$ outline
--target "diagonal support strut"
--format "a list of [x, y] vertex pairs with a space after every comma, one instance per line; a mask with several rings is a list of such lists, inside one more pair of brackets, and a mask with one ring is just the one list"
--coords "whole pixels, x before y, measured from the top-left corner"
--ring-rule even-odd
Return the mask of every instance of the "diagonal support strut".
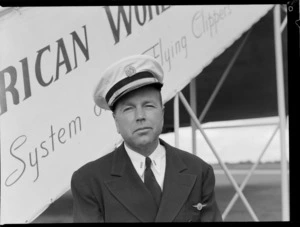
[[181, 92], [179, 92], [179, 97], [189, 114], [192, 119], [202, 134], [207, 143], [213, 152], [224, 171], [229, 180], [230, 181], [242, 200], [249, 212], [254, 221], [259, 221], [251, 206], [250, 205], [242, 192], [237, 184], [235, 180], [230, 173], [226, 166], [221, 159], [217, 153], [216, 150], [212, 144], [209, 140], [198, 120], [188, 103], [185, 98]]

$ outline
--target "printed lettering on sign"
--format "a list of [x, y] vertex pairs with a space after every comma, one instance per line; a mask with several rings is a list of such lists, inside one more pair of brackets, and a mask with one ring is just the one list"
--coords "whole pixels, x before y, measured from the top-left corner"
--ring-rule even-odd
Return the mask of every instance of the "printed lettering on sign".
[[[104, 7], [114, 39], [115, 43], [116, 44], [120, 42], [120, 36], [121, 30], [125, 30], [126, 37], [130, 35], [134, 32], [132, 28], [134, 24], [138, 24], [140, 26], [144, 26], [146, 23], [151, 21], [154, 17], [159, 15], [164, 12], [172, 6], [148, 6], [119, 6], [115, 7], [111, 6], [106, 6]], [[114, 18], [113, 13], [115, 16]]]
[[[84, 56], [87, 62], [89, 59], [89, 55], [87, 31], [86, 26], [82, 26], [85, 39], [84, 42], [80, 39], [76, 31], [71, 32], [69, 37], [73, 44], [73, 50], [67, 50], [65, 44], [67, 38], [63, 39], [63, 38], [58, 39], [55, 43], [50, 44], [37, 51], [34, 65], [28, 65], [28, 58], [21, 59], [22, 71], [18, 73], [15, 66], [9, 66], [0, 71], [0, 115], [1, 115], [8, 111], [8, 102], [12, 101], [14, 105], [18, 105], [21, 102], [31, 97], [34, 93], [31, 87], [31, 81], [36, 79], [39, 85], [43, 87], [47, 87], [59, 79], [62, 73], [67, 74], [78, 67], [77, 55], [79, 54], [77, 50], [79, 48], [80, 51]], [[53, 68], [53, 74], [50, 79], [46, 80], [44, 78], [43, 69], [41, 66], [43, 61], [47, 62], [47, 56], [55, 54], [56, 58], [55, 68]], [[23, 77], [24, 94], [19, 93], [19, 89], [16, 85], [17, 81], [21, 79]], [[35, 75], [29, 75], [29, 67], [35, 67]], [[70, 61], [72, 55], [74, 62]]]
[[[71, 139], [82, 131], [82, 124], [81, 119], [79, 116], [67, 123], [67, 127], [63, 127], [57, 130], [52, 124], [50, 127], [50, 131], [49, 136], [44, 137], [47, 139], [42, 140], [36, 147], [32, 148], [26, 146], [26, 142], [28, 139], [26, 135], [22, 135], [16, 138], [11, 144], [9, 152], [14, 159], [19, 163], [17, 168], [11, 172], [5, 180], [5, 184], [8, 188], [13, 185], [18, 182], [18, 181], [26, 171], [27, 168], [34, 168], [36, 172], [33, 178], [33, 182], [37, 181], [39, 177], [40, 173], [39, 174], [40, 165], [42, 165], [42, 159], [48, 157], [48, 155], [55, 151], [57, 145], [62, 145], [71, 140]], [[23, 159], [17, 154], [23, 153], [22, 157], [24, 157], [24, 152], [28, 153], [27, 158]], [[34, 151], [29, 151], [32, 149]]]

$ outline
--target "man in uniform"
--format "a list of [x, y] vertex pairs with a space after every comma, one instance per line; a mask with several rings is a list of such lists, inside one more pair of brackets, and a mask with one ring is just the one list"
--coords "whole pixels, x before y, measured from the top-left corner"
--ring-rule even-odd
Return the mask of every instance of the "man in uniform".
[[163, 70], [161, 66], [154, 58], [144, 55], [135, 55], [120, 60], [107, 68], [96, 87], [94, 94], [94, 101], [100, 108], [111, 110], [118, 131], [124, 140], [120, 146], [110, 153], [94, 161], [88, 163], [73, 173], [71, 183], [74, 205], [73, 216], [75, 222], [156, 222], [223, 221], [216, 202], [214, 190], [215, 184], [215, 177], [212, 167], [200, 158], [194, 155], [171, 146], [159, 138], [163, 128], [164, 108], [160, 91], [163, 84]]

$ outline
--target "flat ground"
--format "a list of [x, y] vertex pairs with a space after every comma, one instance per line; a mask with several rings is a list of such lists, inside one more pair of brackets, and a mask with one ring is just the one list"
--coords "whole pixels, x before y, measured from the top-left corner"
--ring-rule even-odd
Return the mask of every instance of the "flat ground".
[[[245, 196], [259, 220], [260, 221], [281, 221], [281, 202], [280, 167], [278, 163], [268, 163], [259, 165], [256, 172], [251, 176], [247, 185], [243, 191]], [[33, 223], [68, 223], [72, 222], [72, 195], [70, 191], [68, 191], [60, 198], [50, 205], [48, 209], [43, 212]], [[217, 202], [222, 214], [235, 193], [235, 189], [231, 184], [219, 165], [213, 165], [216, 177], [216, 187], [215, 189]], [[239, 197], [224, 221], [238, 222], [253, 221], [253, 220], [246, 207]], [[239, 186], [242, 183], [252, 164], [248, 163], [242, 164], [226, 164], [229, 170], [233, 170], [232, 175]]]
[[[281, 183], [280, 185], [281, 178], [279, 169], [274, 169], [272, 170], [268, 169], [262, 170], [256, 171], [250, 178], [243, 192], [247, 200], [251, 206], [259, 221], [281, 221]], [[224, 173], [220, 171], [216, 171], [216, 187], [215, 189], [217, 201], [222, 214], [237, 191], [234, 188]], [[224, 221], [254, 221], [246, 207], [239, 197]], [[232, 174], [239, 187], [249, 172], [235, 169]]]

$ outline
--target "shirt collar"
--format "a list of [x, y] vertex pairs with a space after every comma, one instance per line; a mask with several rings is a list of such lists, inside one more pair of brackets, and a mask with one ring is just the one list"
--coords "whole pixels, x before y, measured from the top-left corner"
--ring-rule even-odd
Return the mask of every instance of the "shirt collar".
[[149, 157], [152, 161], [154, 169], [159, 173], [161, 172], [161, 168], [163, 159], [162, 159], [165, 155], [165, 150], [163, 146], [159, 143], [157, 147], [154, 151]]
[[[126, 147], [126, 143], [124, 143], [124, 145], [125, 149], [133, 164], [136, 170], [140, 177], [142, 177], [144, 173], [145, 167], [145, 156], [142, 155], [137, 152], [134, 151], [127, 146]], [[157, 147], [154, 151], [149, 157], [152, 161], [153, 164], [152, 167], [153, 168], [159, 173], [161, 172], [161, 168], [163, 159], [162, 159], [165, 155], [165, 150], [163, 146], [159, 143]]]

